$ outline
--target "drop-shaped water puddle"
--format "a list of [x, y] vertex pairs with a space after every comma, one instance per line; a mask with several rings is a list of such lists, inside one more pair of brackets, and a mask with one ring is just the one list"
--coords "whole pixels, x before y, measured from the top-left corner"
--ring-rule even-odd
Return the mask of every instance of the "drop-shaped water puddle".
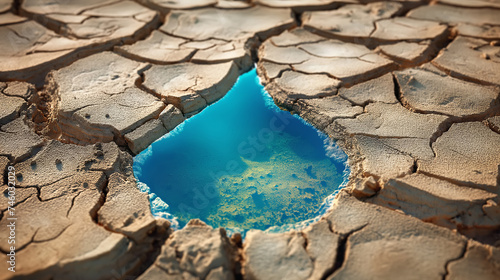
[[326, 136], [300, 118], [278, 108], [260, 83], [255, 69], [240, 77], [232, 89], [220, 100], [186, 121], [154, 143], [134, 158], [134, 172], [141, 190], [149, 192], [153, 214], [170, 220], [174, 228], [181, 228], [191, 219], [198, 218], [213, 227], [225, 227], [230, 233], [235, 231], [244, 233], [249, 229], [280, 231], [301, 228], [318, 219], [330, 206], [334, 196], [345, 183], [348, 177], [347, 156]]

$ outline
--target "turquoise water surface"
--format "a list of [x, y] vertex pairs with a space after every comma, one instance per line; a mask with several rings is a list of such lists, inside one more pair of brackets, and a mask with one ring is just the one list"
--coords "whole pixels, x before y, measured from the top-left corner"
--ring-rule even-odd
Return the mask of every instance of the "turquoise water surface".
[[300, 118], [278, 108], [259, 82], [256, 71], [252, 70], [240, 77], [235, 85], [224, 98], [187, 120], [134, 158], [134, 172], [141, 189], [150, 193], [152, 210], [155, 215], [169, 219], [175, 228], [182, 228], [190, 219], [198, 218], [214, 227], [225, 227], [232, 231], [244, 232], [249, 229], [279, 231], [303, 226], [315, 220], [327, 210], [335, 194], [346, 180], [349, 171], [346, 164], [346, 155], [324, 135]]

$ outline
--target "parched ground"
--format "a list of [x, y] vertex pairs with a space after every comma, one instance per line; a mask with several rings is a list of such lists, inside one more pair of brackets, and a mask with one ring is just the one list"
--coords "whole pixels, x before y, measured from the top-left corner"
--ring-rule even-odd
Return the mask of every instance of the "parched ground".
[[[147, 0], [129, 1], [107, 0], [0, 0], [0, 129], [0, 168], [3, 172], [0, 202], [0, 279], [418, 279], [500, 279], [500, 0], [404, 0], [381, 2], [365, 0], [263, 0], [245, 1], [217, 0]], [[147, 194], [139, 192], [132, 171], [132, 156], [146, 148], [150, 143], [225, 95], [240, 75], [255, 65], [266, 88], [280, 107], [299, 115], [335, 139], [348, 155], [352, 172], [348, 187], [336, 197], [333, 207], [320, 221], [301, 231], [276, 234], [250, 231], [243, 243], [238, 233], [229, 239], [224, 229], [213, 229], [195, 219], [184, 229], [173, 232], [166, 220], [153, 218]], [[9, 164], [16, 168], [16, 273], [8, 272], [9, 234], [7, 179]]]

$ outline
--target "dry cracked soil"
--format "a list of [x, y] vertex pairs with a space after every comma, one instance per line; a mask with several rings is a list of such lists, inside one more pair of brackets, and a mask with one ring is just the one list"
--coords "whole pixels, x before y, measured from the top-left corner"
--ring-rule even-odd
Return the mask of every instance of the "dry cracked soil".
[[[500, 279], [500, 0], [399, 0], [391, 1], [351, 0], [159, 0], [0, 0], [0, 167], [2, 171], [0, 205], [0, 279], [372, 279]], [[297, 114], [336, 140], [349, 157], [351, 173], [347, 187], [338, 194], [330, 211], [314, 224], [302, 230], [283, 233], [249, 232], [244, 241], [238, 233], [229, 238], [224, 229], [214, 229], [194, 219], [183, 230], [173, 231], [168, 221], [152, 216], [147, 194], [139, 191], [132, 170], [132, 157], [157, 139], [226, 94], [240, 75], [255, 66], [267, 91], [281, 108]], [[15, 168], [17, 187], [13, 206], [16, 215], [15, 272], [9, 271], [9, 170], [9, 165]]]

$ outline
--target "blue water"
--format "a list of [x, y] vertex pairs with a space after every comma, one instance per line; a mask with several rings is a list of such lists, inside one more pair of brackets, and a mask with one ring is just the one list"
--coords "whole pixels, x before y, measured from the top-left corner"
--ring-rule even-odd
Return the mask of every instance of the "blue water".
[[277, 107], [259, 82], [256, 71], [252, 70], [240, 77], [235, 85], [224, 98], [187, 120], [134, 158], [134, 172], [141, 189], [150, 193], [153, 214], [169, 219], [175, 228], [182, 228], [190, 219], [198, 218], [214, 227], [225, 227], [232, 231], [244, 232], [249, 229], [280, 231], [307, 224], [315, 220], [327, 210], [335, 194], [346, 180], [348, 173], [345, 154], [323, 134], [301, 119]]

